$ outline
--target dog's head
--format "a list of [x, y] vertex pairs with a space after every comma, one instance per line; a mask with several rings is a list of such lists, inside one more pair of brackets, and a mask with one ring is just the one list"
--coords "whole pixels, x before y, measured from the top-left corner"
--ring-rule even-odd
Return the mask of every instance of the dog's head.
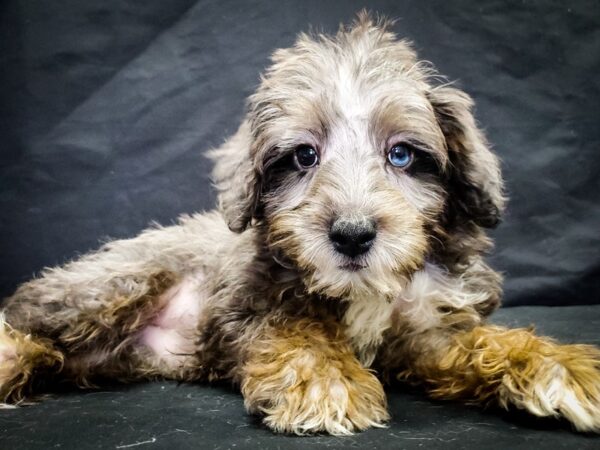
[[478, 230], [496, 224], [504, 203], [499, 165], [473, 120], [471, 98], [455, 88], [434, 83], [436, 74], [429, 66], [418, 62], [411, 46], [388, 31], [388, 23], [375, 22], [363, 13], [351, 27], [341, 29], [335, 37], [301, 35], [293, 48], [277, 51], [256, 93], [249, 99], [249, 111], [237, 134], [211, 156], [217, 161], [213, 175], [219, 194], [219, 204], [232, 230], [240, 232], [251, 223], [264, 226], [269, 246], [275, 255], [300, 269], [308, 289], [333, 297], [374, 294], [392, 296], [401, 290], [407, 279], [441, 248], [438, 241], [451, 238], [455, 230]]

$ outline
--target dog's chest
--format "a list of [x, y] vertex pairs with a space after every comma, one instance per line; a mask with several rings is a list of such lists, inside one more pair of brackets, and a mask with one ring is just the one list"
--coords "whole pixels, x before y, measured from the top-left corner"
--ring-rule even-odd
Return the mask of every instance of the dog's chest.
[[367, 367], [373, 363], [379, 346], [381, 345], [385, 331], [390, 328], [392, 314], [394, 307], [393, 303], [388, 302], [380, 298], [361, 298], [351, 302], [343, 317], [343, 321], [346, 327], [345, 332], [357, 356], [363, 365]]

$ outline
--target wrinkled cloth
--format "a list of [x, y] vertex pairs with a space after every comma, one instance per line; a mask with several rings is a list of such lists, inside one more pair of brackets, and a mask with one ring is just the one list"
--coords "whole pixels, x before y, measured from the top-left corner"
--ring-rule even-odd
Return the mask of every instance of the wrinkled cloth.
[[394, 31], [414, 41], [421, 58], [435, 62], [439, 70], [476, 99], [476, 115], [501, 158], [511, 201], [502, 225], [492, 233], [498, 246], [489, 261], [506, 276], [506, 305], [535, 304], [553, 305], [598, 303], [600, 299], [600, 185], [600, 131], [598, 109], [600, 97], [600, 3], [594, 0], [563, 2], [541, 1], [344, 1], [173, 1], [35, 2], [6, 0], [0, 10], [0, 240], [0, 295], [5, 296], [42, 267], [61, 263], [97, 246], [100, 239], [131, 237], [152, 221], [169, 224], [180, 214], [213, 208], [214, 200], [208, 177], [210, 167], [202, 153], [234, 131], [243, 116], [244, 98], [253, 92], [274, 48], [291, 46], [297, 33], [310, 28], [332, 32], [363, 6], [398, 19]]

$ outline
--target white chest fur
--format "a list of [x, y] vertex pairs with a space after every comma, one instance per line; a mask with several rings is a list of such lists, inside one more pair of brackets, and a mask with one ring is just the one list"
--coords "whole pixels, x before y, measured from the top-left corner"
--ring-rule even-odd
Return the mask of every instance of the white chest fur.
[[[465, 288], [463, 279], [450, 277], [445, 271], [431, 264], [426, 264], [424, 269], [413, 274], [411, 281], [398, 295], [394, 302], [388, 302], [381, 297], [362, 297], [351, 300], [345, 315], [346, 334], [357, 356], [363, 365], [370, 366], [375, 358], [378, 346], [382, 344], [384, 333], [393, 326], [400, 326], [404, 323], [410, 323], [411, 329], [416, 331], [421, 332], [439, 325], [441, 316], [440, 307], [449, 307], [460, 309], [484, 301], [488, 298], [486, 292], [474, 291], [472, 292]], [[392, 323], [393, 316], [398, 323]]]
[[382, 342], [384, 332], [391, 327], [391, 318], [394, 307], [393, 303], [391, 303], [381, 298], [367, 298], [354, 299], [350, 304], [344, 316], [344, 323], [346, 326], [346, 333], [356, 354], [363, 365], [367, 367], [371, 365], [376, 355], [377, 349]]

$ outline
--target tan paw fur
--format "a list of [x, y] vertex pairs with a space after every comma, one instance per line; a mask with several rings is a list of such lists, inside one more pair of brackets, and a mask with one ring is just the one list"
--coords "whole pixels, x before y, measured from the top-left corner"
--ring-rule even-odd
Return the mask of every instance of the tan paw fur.
[[445, 354], [436, 371], [427, 374], [429, 379], [437, 379], [431, 384], [438, 385], [431, 391], [434, 396], [444, 398], [472, 398], [479, 402], [497, 401], [502, 407], [515, 406], [541, 417], [562, 417], [570, 421], [577, 430], [584, 431], [600, 432], [600, 349], [586, 345], [559, 345], [550, 339], [535, 336], [530, 329], [508, 329], [492, 326], [482, 326], [459, 335], [455, 343]]
[[345, 343], [333, 340], [320, 324], [302, 320], [293, 330], [271, 330], [272, 334], [255, 345], [245, 367], [242, 389], [247, 409], [251, 412], [263, 414], [265, 424], [275, 431], [299, 434], [325, 432], [335, 435], [345, 435], [371, 427], [381, 427], [389, 417], [382, 385], [372, 373], [362, 367]]
[[546, 416], [563, 417], [570, 421], [578, 431], [600, 432], [600, 351], [594, 347], [582, 345], [557, 345], [546, 348], [536, 365], [535, 373], [528, 379], [511, 376], [505, 376], [499, 393], [501, 404], [505, 405], [511, 403], [538, 416]]
[[23, 401], [30, 392], [32, 387], [32, 379], [36, 373], [49, 370], [56, 371], [62, 367], [63, 361], [63, 355], [51, 347], [47, 340], [36, 340], [29, 334], [22, 333], [12, 328], [0, 314], [0, 403], [5, 403], [17, 404]]

